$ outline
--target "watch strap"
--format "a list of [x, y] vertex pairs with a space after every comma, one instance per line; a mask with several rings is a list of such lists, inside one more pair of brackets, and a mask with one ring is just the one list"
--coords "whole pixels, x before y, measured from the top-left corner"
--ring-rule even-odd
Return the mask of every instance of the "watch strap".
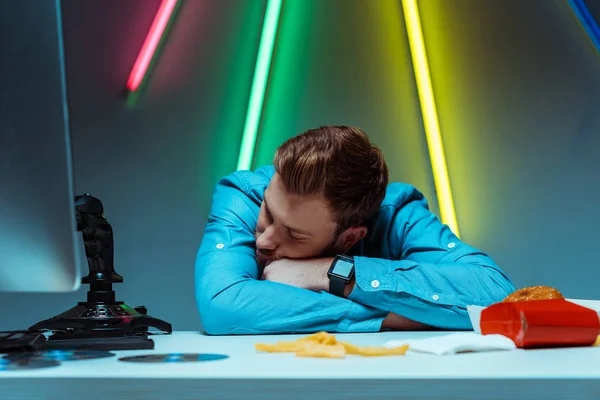
[[330, 293], [339, 297], [344, 297], [344, 293], [346, 284], [346, 280], [338, 277], [336, 276], [330, 276], [329, 291]]

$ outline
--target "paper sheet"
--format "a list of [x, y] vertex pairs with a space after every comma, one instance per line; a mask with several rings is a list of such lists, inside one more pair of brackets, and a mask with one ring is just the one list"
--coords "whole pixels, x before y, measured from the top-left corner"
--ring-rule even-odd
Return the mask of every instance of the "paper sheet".
[[499, 351], [504, 350], [512, 350], [516, 349], [515, 343], [510, 339], [499, 334], [483, 335], [473, 332], [461, 332], [441, 336], [437, 336], [424, 339], [417, 339], [405, 341], [398, 341], [394, 340], [386, 342], [385, 347], [397, 347], [400, 343], [409, 345], [407, 354], [418, 353], [424, 353], [438, 355], [448, 355], [465, 352]]

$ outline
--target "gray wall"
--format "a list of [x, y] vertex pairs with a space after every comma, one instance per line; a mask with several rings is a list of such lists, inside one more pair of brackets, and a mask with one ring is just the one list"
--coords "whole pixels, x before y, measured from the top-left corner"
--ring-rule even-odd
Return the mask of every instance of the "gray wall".
[[[147, 88], [137, 105], [130, 107], [120, 95], [160, 0], [63, 1], [76, 189], [100, 197], [115, 231], [115, 267], [126, 279], [117, 289], [118, 297], [133, 306], [145, 304], [151, 314], [170, 321], [177, 330], [200, 330], [193, 292], [193, 265], [216, 180], [235, 168], [265, 4], [262, 0], [195, 0], [184, 2]], [[489, 252], [514, 279], [516, 285], [551, 284], [573, 297], [597, 298], [597, 227], [600, 220], [600, 58], [563, 0], [497, 1], [465, 0], [428, 0], [419, 2], [462, 238]], [[396, 0], [374, 2], [363, 0], [286, 0], [284, 5], [255, 163], [268, 163], [277, 144], [306, 128], [329, 123], [351, 123], [365, 128], [382, 147], [390, 165], [392, 178], [413, 183], [425, 192], [435, 213], [437, 209], [403, 20]], [[65, 310], [86, 296], [84, 287], [78, 293], [50, 295], [0, 294], [0, 329], [19, 329]]]
[[600, 209], [600, 55], [594, 48], [564, 0], [518, 1], [459, 1], [420, 1], [429, 56], [459, 221], [462, 237], [487, 250], [513, 278], [517, 286], [544, 284], [555, 286], [571, 297], [600, 298], [595, 281], [600, 278], [598, 258]]

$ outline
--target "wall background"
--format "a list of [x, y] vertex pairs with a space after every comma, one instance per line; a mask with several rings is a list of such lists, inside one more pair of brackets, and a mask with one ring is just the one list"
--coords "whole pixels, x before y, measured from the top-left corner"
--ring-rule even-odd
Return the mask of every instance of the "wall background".
[[[130, 108], [121, 93], [160, 0], [62, 0], [76, 190], [100, 197], [115, 231], [115, 266], [126, 282], [116, 288], [118, 298], [133, 306], [146, 305], [151, 315], [168, 320], [176, 330], [201, 329], [194, 299], [193, 266], [211, 201], [211, 191], [219, 177], [235, 170], [266, 1], [260, 0], [184, 1], [140, 103]], [[554, 285], [570, 297], [597, 298], [600, 192], [600, 57], [564, 0], [506, 0], [502, 2], [420, 0], [419, 5], [462, 239], [490, 253], [519, 286], [542, 284]], [[397, 0], [284, 0], [255, 157], [255, 166], [269, 163], [278, 144], [308, 128], [326, 124], [351, 124], [363, 127], [382, 148], [388, 160], [392, 179], [413, 183], [425, 193], [434, 212], [438, 211], [404, 21]], [[0, 294], [0, 329], [19, 329], [68, 309], [85, 296], [86, 287], [75, 293], [50, 295]]]

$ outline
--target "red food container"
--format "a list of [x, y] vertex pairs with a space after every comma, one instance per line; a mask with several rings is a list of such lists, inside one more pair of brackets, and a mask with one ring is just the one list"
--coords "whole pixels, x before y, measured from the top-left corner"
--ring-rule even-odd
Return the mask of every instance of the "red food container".
[[594, 343], [600, 332], [600, 321], [596, 311], [562, 299], [553, 299], [551, 300], [538, 300], [515, 302], [503, 302], [494, 304], [484, 309], [481, 314], [480, 325], [482, 334], [500, 334], [512, 339], [518, 348], [577, 346], [588, 346]]

